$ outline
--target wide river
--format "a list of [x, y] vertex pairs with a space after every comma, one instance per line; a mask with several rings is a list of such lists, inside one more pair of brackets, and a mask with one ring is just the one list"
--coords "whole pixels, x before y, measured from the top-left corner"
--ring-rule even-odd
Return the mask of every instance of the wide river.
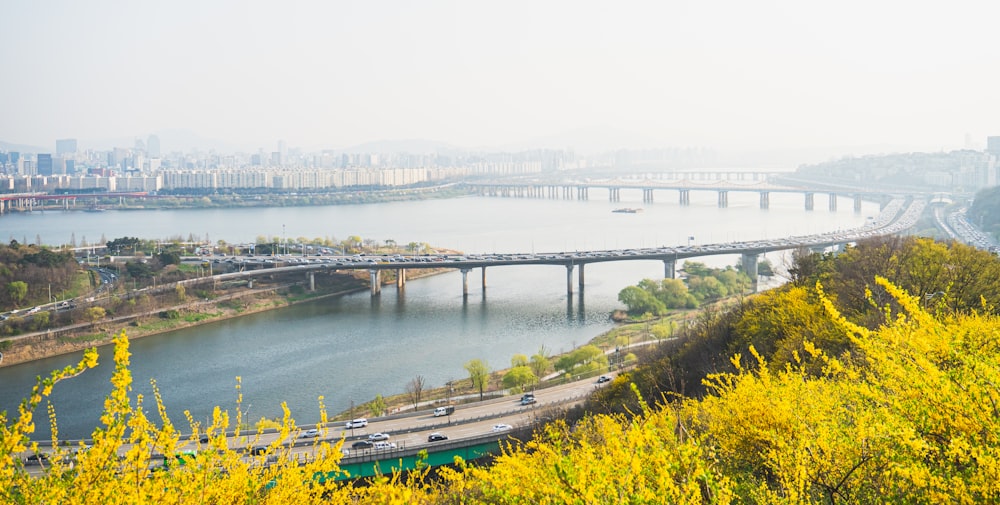
[[[588, 264], [584, 292], [566, 296], [566, 270], [561, 266], [501, 267], [488, 269], [486, 293], [480, 291], [478, 271], [470, 277], [470, 296], [463, 300], [460, 272], [453, 272], [408, 282], [403, 293], [390, 286], [376, 299], [365, 293], [318, 301], [136, 340], [131, 343], [134, 392], [144, 394], [148, 412], [155, 414], [149, 380], [155, 379], [173, 422], [187, 432], [183, 412], [188, 409], [195, 420], [207, 420], [215, 406], [234, 408], [236, 376], [243, 378], [244, 408], [252, 418], [281, 416], [281, 402], [286, 402], [299, 424], [318, 421], [320, 395], [332, 413], [377, 396], [401, 393], [412, 378], [421, 375], [429, 388], [467, 376], [462, 364], [477, 357], [495, 368], [506, 368], [514, 354], [532, 355], [543, 346], [556, 353], [571, 349], [612, 327], [608, 313], [623, 306], [617, 301], [618, 291], [645, 278], [663, 278], [663, 263], [655, 260]], [[590, 190], [590, 201], [469, 197], [440, 200], [338, 206], [151, 211], [55, 211], [0, 216], [0, 237], [33, 243], [58, 244], [133, 236], [150, 239], [177, 237], [246, 242], [260, 236], [329, 237], [339, 241], [353, 235], [378, 241], [421, 242], [471, 253], [573, 251], [677, 245], [737, 241], [816, 233], [860, 226], [879, 211], [877, 204], [867, 202], [859, 214], [845, 198], [834, 212], [826, 210], [825, 197], [813, 211], [804, 211], [804, 195], [771, 193], [770, 210], [759, 210], [757, 193], [729, 193], [729, 208], [718, 209], [715, 192], [692, 192], [690, 206], [678, 206], [676, 192], [656, 192], [657, 203], [643, 204], [641, 192], [621, 191], [621, 202], [610, 203], [605, 192]], [[51, 398], [57, 414], [60, 438], [87, 438], [98, 421], [103, 398], [110, 392], [111, 348], [101, 348], [101, 366], [57, 385]], [[78, 360], [79, 353], [0, 369], [0, 409], [12, 414], [37, 377]], [[44, 439], [49, 434], [44, 406], [35, 413], [40, 424], [33, 438]], [[704, 258], [712, 267], [736, 263], [735, 255]], [[787, 252], [767, 256], [777, 269], [788, 263]], [[632, 214], [610, 212], [618, 207], [642, 207], [645, 211]]]

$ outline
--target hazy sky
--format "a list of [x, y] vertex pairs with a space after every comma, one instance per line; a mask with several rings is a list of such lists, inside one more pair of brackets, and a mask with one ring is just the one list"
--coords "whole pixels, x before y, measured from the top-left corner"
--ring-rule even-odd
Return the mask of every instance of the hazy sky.
[[581, 129], [614, 129], [635, 136], [631, 146], [796, 147], [891, 144], [934, 150], [962, 147], [967, 133], [979, 144], [988, 135], [1000, 135], [1000, 3], [991, 0], [946, 2], [762, 0], [552, 1], [196, 1], [4, 0], [0, 6], [0, 140], [53, 147], [55, 138], [94, 139], [139, 136], [166, 129], [189, 129], [203, 136], [273, 150], [280, 138], [289, 146], [334, 148], [383, 139], [433, 139], [465, 147], [494, 146]]

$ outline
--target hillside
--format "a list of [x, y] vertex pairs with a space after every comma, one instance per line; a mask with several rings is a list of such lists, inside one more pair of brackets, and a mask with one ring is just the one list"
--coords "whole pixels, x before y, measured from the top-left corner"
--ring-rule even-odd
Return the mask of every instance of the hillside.
[[[15, 503], [61, 502], [172, 503], [462, 503], [885, 503], [996, 502], [1000, 497], [1000, 342], [996, 300], [1000, 299], [1000, 262], [993, 255], [964, 246], [911, 238], [889, 238], [863, 242], [839, 255], [799, 254], [788, 286], [740, 300], [731, 311], [706, 312], [689, 328], [645, 356], [642, 366], [613, 380], [591, 403], [593, 413], [576, 423], [557, 421], [484, 467], [458, 461], [453, 467], [373, 479], [362, 485], [345, 485], [313, 477], [338, 472], [339, 445], [318, 444], [315, 459], [304, 467], [281, 458], [265, 471], [230, 449], [216, 445], [187, 464], [167, 471], [149, 470], [149, 453], [176, 451], [179, 429], [156, 416], [149, 419], [139, 399], [129, 399], [127, 339], [118, 338], [117, 367], [104, 419], [107, 424], [87, 451], [76, 455], [73, 466], [56, 462], [42, 478], [29, 477], [12, 453], [21, 450], [34, 420], [26, 407], [18, 419], [0, 418], [0, 501]], [[87, 356], [78, 367], [58, 372], [30, 396], [28, 407], [39, 404], [57, 382], [93, 364]], [[123, 459], [113, 458], [125, 440], [137, 445]], [[232, 429], [232, 421], [221, 413], [213, 426]], [[284, 429], [291, 430], [295, 422], [285, 418]]]

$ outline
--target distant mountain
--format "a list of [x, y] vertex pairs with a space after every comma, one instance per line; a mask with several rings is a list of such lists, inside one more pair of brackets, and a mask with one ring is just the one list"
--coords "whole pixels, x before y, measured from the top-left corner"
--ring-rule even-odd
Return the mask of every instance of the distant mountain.
[[48, 148], [27, 145], [8, 143], [9, 142], [0, 141], [0, 151], [26, 153], [55, 153], [54, 142], [52, 147]]

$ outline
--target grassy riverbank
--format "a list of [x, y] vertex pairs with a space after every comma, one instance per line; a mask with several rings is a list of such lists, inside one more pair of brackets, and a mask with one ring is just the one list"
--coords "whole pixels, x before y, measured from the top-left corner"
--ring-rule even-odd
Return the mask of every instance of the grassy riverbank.
[[[197, 296], [188, 295], [178, 296], [176, 289], [167, 289], [160, 293], [130, 299], [141, 299], [142, 309], [122, 316], [103, 318], [8, 338], [2, 342], [3, 359], [0, 366], [8, 366], [110, 344], [115, 336], [124, 330], [131, 340], [157, 334], [280, 308], [294, 304], [369, 290], [368, 276], [363, 274], [345, 273], [325, 277], [317, 282], [313, 291], [306, 290], [301, 280], [293, 282], [279, 278], [269, 282], [258, 280], [253, 288], [243, 286], [229, 286], [215, 290], [198, 289]], [[439, 273], [445, 270], [426, 269], [409, 273], [409, 278], [414, 279]]]

